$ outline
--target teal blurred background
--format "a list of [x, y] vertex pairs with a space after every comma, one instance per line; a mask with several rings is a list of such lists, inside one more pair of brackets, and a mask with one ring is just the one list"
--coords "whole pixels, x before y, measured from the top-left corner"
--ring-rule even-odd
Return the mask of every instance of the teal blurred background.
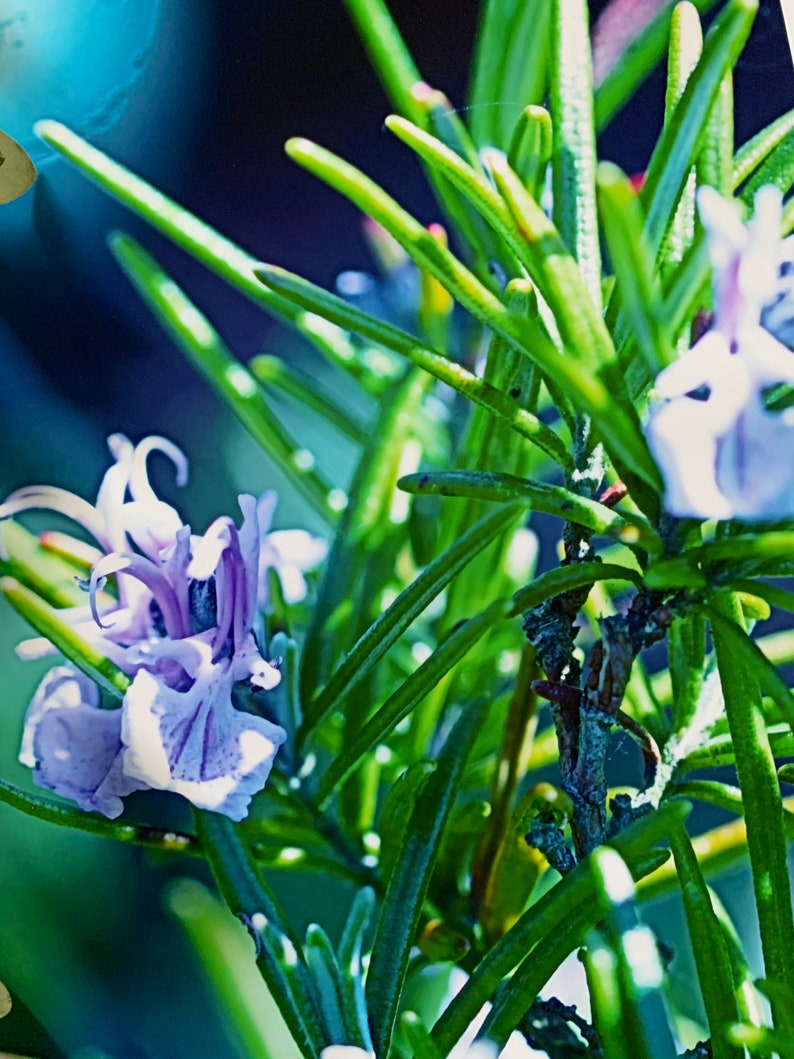
[[[104, 438], [111, 432], [166, 434], [183, 447], [191, 461], [191, 483], [176, 501], [185, 518], [199, 529], [220, 512], [235, 512], [235, 494], [284, 484], [162, 334], [111, 261], [104, 242], [108, 229], [125, 227], [155, 253], [205, 311], [239, 357], [272, 351], [307, 365], [308, 352], [261, 313], [131, 218], [35, 141], [30, 128], [39, 117], [62, 120], [256, 254], [330, 286], [341, 269], [371, 267], [355, 210], [286, 161], [280, 146], [290, 134], [308, 135], [362, 165], [427, 222], [437, 215], [412, 159], [381, 126], [388, 108], [338, 0], [191, 0], [40, 0], [0, 4], [0, 125], [33, 152], [41, 174], [33, 192], [0, 211], [0, 493], [36, 480], [61, 485], [92, 498], [107, 460]], [[0, 807], [0, 979], [11, 991], [15, 1007], [0, 1023], [0, 1050], [49, 1059], [182, 1059], [245, 1054], [228, 1029], [185, 934], [165, 910], [164, 894], [185, 874], [210, 883], [200, 866], [66, 832]], [[391, 6], [426, 77], [459, 103], [465, 96], [466, 67], [477, 16], [476, 2], [397, 0]], [[794, 103], [791, 70], [776, 4], [763, 6], [737, 85], [739, 142]], [[1, 718], [0, 775], [26, 788], [30, 774], [16, 762], [22, 716], [44, 665], [18, 662], [12, 649], [26, 630], [5, 606], [0, 612]], [[604, 139], [603, 152], [632, 172], [643, 169], [661, 117], [664, 84], [657, 75]], [[342, 884], [292, 875], [281, 889], [299, 925], [317, 919], [336, 935], [349, 897]], [[343, 485], [353, 455], [301, 425], [303, 442], [322, 453], [326, 467]], [[131, 814], [142, 820], [186, 823], [182, 806], [153, 795], [131, 800]], [[276, 525], [320, 528], [299, 499], [283, 490]], [[740, 871], [725, 882], [724, 897], [735, 912], [750, 884]], [[657, 917], [663, 935], [671, 935], [666, 905]], [[779, 73], [777, 92], [769, 93], [770, 71]]]

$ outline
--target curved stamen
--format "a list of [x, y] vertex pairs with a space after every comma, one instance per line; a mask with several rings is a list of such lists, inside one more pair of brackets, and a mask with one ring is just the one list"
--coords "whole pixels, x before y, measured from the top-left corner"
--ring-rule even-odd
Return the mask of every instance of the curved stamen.
[[127, 552], [130, 546], [124, 527], [122, 511], [129, 480], [134, 447], [125, 435], [119, 433], [108, 436], [107, 443], [115, 462], [104, 474], [97, 496], [96, 508], [103, 522], [105, 539], [104, 544], [104, 551]]
[[89, 532], [100, 545], [106, 546], [105, 526], [100, 513], [86, 501], [67, 490], [56, 487], [38, 485], [21, 488], [10, 494], [0, 506], [0, 521], [24, 511], [34, 509], [50, 510], [63, 515], [76, 522]]
[[113, 627], [102, 623], [96, 605], [96, 595], [100, 578], [122, 572], [134, 577], [145, 585], [153, 595], [161, 611], [167, 634], [172, 639], [180, 639], [188, 635], [191, 630], [182, 623], [179, 604], [174, 590], [162, 571], [157, 565], [144, 557], [130, 553], [111, 553], [103, 558], [92, 570], [89, 588], [91, 609], [95, 622], [103, 629]]
[[188, 477], [188, 462], [183, 452], [173, 443], [161, 436], [150, 436], [143, 439], [135, 448], [132, 455], [132, 463], [129, 484], [130, 491], [135, 500], [152, 501], [157, 499], [148, 479], [147, 458], [152, 451], [160, 451], [170, 459], [176, 470], [176, 483], [180, 488], [186, 484]]

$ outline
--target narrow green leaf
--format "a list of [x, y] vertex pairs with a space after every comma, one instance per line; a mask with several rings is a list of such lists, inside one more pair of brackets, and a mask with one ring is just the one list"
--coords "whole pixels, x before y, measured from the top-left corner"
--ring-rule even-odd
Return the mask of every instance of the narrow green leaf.
[[223, 904], [203, 885], [195, 879], [182, 877], [170, 880], [165, 893], [165, 905], [187, 934], [199, 963], [206, 973], [218, 1014], [223, 1020], [224, 1027], [236, 1041], [247, 1059], [301, 1059], [301, 1055], [280, 1015], [276, 1002], [254, 970], [251, 940], [240, 923], [231, 918]]
[[580, 497], [568, 489], [497, 472], [456, 470], [450, 471], [417, 473], [405, 476], [399, 480], [398, 487], [410, 493], [437, 495], [448, 497], [470, 497], [500, 503], [522, 500], [532, 509], [559, 516], [573, 523], [587, 527], [597, 534], [616, 538], [626, 543], [654, 551], [658, 550], [659, 544], [649, 523], [640, 516], [613, 510], [595, 501]]
[[598, 187], [600, 212], [617, 284], [616, 290], [639, 348], [646, 361], [649, 373], [654, 375], [675, 358], [661, 312], [661, 295], [654, 272], [654, 262], [644, 234], [644, 219], [636, 194], [622, 171], [609, 163], [602, 163], [598, 172]]
[[553, 133], [551, 118], [547, 110], [542, 106], [530, 105], [523, 110], [515, 127], [507, 154], [508, 164], [518, 175], [534, 199], [540, 201], [543, 189], [547, 167], [552, 155]]
[[673, 827], [668, 835], [680, 882], [686, 919], [709, 1028], [714, 1059], [742, 1059], [743, 1051], [726, 1041], [725, 1030], [739, 1019], [731, 964], [720, 923], [713, 909], [710, 896], [689, 838], [683, 827]]
[[[628, 409], [622, 416], [615, 416], [614, 393], [618, 378], [611, 379], [612, 389], [594, 375], [583, 372], [573, 359], [562, 357], [542, 326], [535, 319], [514, 316], [468, 269], [376, 184], [352, 166], [307, 140], [291, 140], [286, 144], [289, 156], [349, 199], [386, 229], [421, 268], [426, 270], [477, 318], [510, 341], [555, 380], [587, 414], [592, 414], [604, 442], [613, 448], [625, 477], [644, 479], [661, 490], [661, 480], [635, 416]], [[259, 269], [260, 278], [271, 284], [272, 271]]]
[[[296, 138], [288, 141], [285, 148], [290, 158], [338, 191], [389, 232], [420, 267], [432, 274], [451, 295], [487, 326], [497, 329], [526, 349], [527, 355], [543, 363], [547, 370], [560, 359], [555, 346], [534, 319], [512, 317], [503, 303], [420, 223], [382, 189], [360, 171], [334, 154], [307, 140]], [[452, 151], [448, 154], [457, 159]]]
[[403, 846], [406, 831], [418, 796], [426, 780], [436, 767], [434, 762], [422, 760], [408, 766], [386, 793], [379, 817], [378, 828], [381, 839], [379, 866], [384, 879], [390, 878], [397, 858]]
[[399, 111], [415, 120], [421, 121], [422, 115], [414, 97], [414, 90], [422, 78], [404, 41], [385, 3], [381, 0], [345, 0], [348, 12], [355, 25], [369, 55], [371, 62], [392, 102]]
[[591, 930], [588, 934], [582, 952], [591, 1004], [593, 1026], [597, 1029], [602, 1046], [604, 1059], [636, 1059], [629, 1050], [629, 1042], [623, 1028], [623, 1010], [618, 959], [613, 947], [609, 944], [603, 931]]
[[[445, 213], [456, 229], [465, 254], [473, 263], [474, 270], [485, 285], [495, 290], [493, 267], [497, 263], [507, 272], [512, 274], [517, 266], [503, 244], [498, 241], [481, 216], [466, 198], [432, 165], [425, 164], [425, 172]], [[480, 172], [482, 168], [478, 152], [465, 126], [444, 93], [421, 84], [414, 93], [424, 112], [424, 118], [416, 124], [435, 135], [440, 142]]]
[[618, 853], [606, 847], [594, 851], [588, 860], [594, 876], [598, 902], [607, 916], [607, 935], [617, 961], [617, 978], [622, 996], [621, 1039], [632, 1059], [666, 1059], [676, 1051], [663, 999], [664, 973], [655, 937], [649, 929], [640, 922], [634, 902], [634, 886], [631, 872]]
[[504, 1048], [510, 1035], [527, 1012], [542, 988], [568, 955], [581, 944], [587, 931], [590, 916], [587, 907], [572, 909], [569, 916], [552, 937], [548, 937], [542, 945], [537, 946], [518, 968], [507, 983], [503, 983], [495, 995], [493, 1005], [476, 1036], [478, 1040], [494, 1042], [498, 1049]]
[[424, 228], [381, 189], [356, 169], [330, 153], [305, 140], [290, 140], [286, 147], [291, 157], [342, 193], [387, 229], [421, 268], [427, 269], [459, 301], [484, 323], [504, 336], [551, 375], [597, 423], [606, 443], [614, 446], [628, 476], [638, 475], [659, 486], [658, 470], [651, 458], [638, 424], [629, 416], [615, 417], [614, 384], [611, 390], [593, 375], [582, 372], [570, 358], [561, 357], [541, 326], [532, 318], [515, 316]]
[[514, 594], [510, 614], [517, 615], [538, 605], [547, 599], [602, 580], [619, 580], [632, 582], [639, 585], [643, 579], [638, 571], [619, 565], [593, 562], [566, 566], [549, 571], [539, 576], [529, 585]]
[[477, 38], [469, 105], [472, 134], [479, 147], [490, 146], [506, 149], [514, 126], [524, 106], [542, 102], [545, 92], [548, 36], [551, 8], [550, 0], [534, 0], [533, 4], [518, 0], [489, 0], [484, 6]]
[[[684, 555], [673, 559], [656, 561], [649, 569], [646, 575], [646, 587], [657, 589], [664, 588], [705, 585], [705, 575], [713, 576], [715, 572], [721, 571], [721, 564], [728, 563], [734, 568], [745, 566], [752, 569], [742, 571], [772, 576], [775, 572], [775, 561], [789, 557], [794, 551], [794, 531], [770, 531], [756, 535], [737, 536], [713, 541], [688, 550]], [[760, 588], [757, 594], [763, 594]]]
[[318, 785], [317, 800], [321, 807], [331, 798], [340, 782], [355, 769], [362, 765], [364, 756], [373, 747], [385, 739], [395, 726], [414, 709], [454, 666], [460, 661], [479, 639], [494, 629], [506, 616], [507, 601], [499, 600], [474, 617], [460, 624], [376, 711], [356, 736], [334, 760]]
[[14, 578], [56, 608], [86, 605], [86, 593], [77, 586], [75, 576], [85, 577], [91, 566], [81, 566], [43, 546], [40, 538], [30, 533], [15, 521], [8, 519], [0, 522], [0, 573]]
[[601, 283], [602, 275], [595, 189], [596, 157], [593, 105], [593, 85], [588, 3], [584, 0], [552, 0], [550, 92], [550, 114], [554, 132], [552, 162], [554, 220], [562, 239], [578, 265], [586, 288], [597, 311], [601, 310]]
[[110, 239], [111, 249], [122, 268], [152, 312], [191, 363], [205, 378], [255, 440], [320, 514], [330, 521], [335, 513], [332, 501], [332, 488], [316, 469], [314, 456], [290, 437], [267, 403], [263, 391], [247, 368], [232, 356], [211, 324], [156, 261], [131, 238], [116, 232]]
[[0, 801], [26, 814], [45, 821], [117, 841], [144, 846], [157, 851], [200, 856], [202, 851], [198, 838], [183, 832], [175, 832], [168, 829], [109, 820], [95, 813], [85, 812], [50, 798], [32, 794], [0, 778]]
[[483, 152], [483, 157], [502, 194], [498, 194], [482, 173], [475, 169], [433, 137], [400, 118], [392, 116], [386, 119], [387, 127], [460, 189], [529, 272], [555, 316], [564, 345], [572, 357], [596, 363], [613, 355], [612, 346], [579, 267], [554, 227], [534, 200], [524, 189], [516, 173], [511, 173], [502, 155], [492, 150]]
[[467, 706], [461, 713], [437, 758], [437, 769], [428, 778], [417, 800], [406, 835], [405, 845], [389, 881], [377, 927], [367, 978], [366, 992], [373, 1029], [373, 1039], [377, 1053], [386, 1054], [391, 1040], [411, 950], [416, 937], [422, 905], [447, 819], [486, 703], [484, 699]]
[[[303, 647], [300, 683], [300, 700], [303, 705], [310, 703], [320, 682], [326, 679], [327, 668], [341, 653], [352, 645], [366, 626], [368, 614], [363, 608], [354, 621], [339, 622], [339, 608], [346, 606], [355, 608], [362, 569], [368, 563], [373, 566], [373, 556], [395, 529], [390, 510], [404, 445], [408, 439], [429, 379], [418, 372], [411, 372], [394, 390], [373, 429], [371, 441], [362, 453], [349, 490], [349, 500], [341, 518], [325, 567], [311, 621]], [[371, 592], [378, 586], [370, 585]]]
[[[476, 317], [505, 337], [550, 375], [593, 420], [612, 455], [620, 463], [623, 476], [635, 481], [645, 480], [657, 489], [661, 488], [660, 478], [633, 410], [627, 407], [621, 416], [616, 416], [614, 396], [617, 378], [610, 379], [612, 389], [594, 375], [583, 372], [572, 358], [561, 357], [541, 326], [532, 318], [515, 316], [417, 221], [403, 210], [381, 189], [359, 171], [327, 151], [305, 140], [290, 140], [286, 146], [290, 157], [338, 190], [389, 231], [420, 266], [429, 272]], [[273, 269], [257, 271], [263, 281], [275, 287]]]
[[729, 0], [715, 21], [705, 39], [703, 52], [700, 61], [690, 77], [674, 113], [664, 128], [649, 163], [640, 199], [646, 208], [648, 241], [653, 253], [658, 252], [703, 139], [709, 114], [725, 77], [736, 61], [748, 36], [758, 5], [757, 0]]
[[350, 1028], [351, 1038], [360, 1039], [365, 1050], [372, 1051], [372, 1046], [362, 976], [362, 951], [365, 933], [369, 925], [375, 905], [375, 895], [372, 888], [364, 887], [358, 891], [350, 909], [337, 950], [338, 963], [341, 970], [341, 983], [346, 1022]]
[[65, 126], [52, 120], [36, 122], [35, 129], [38, 136], [109, 194], [231, 285], [276, 315], [289, 322], [295, 322], [295, 310], [290, 304], [256, 282], [253, 272], [256, 260], [218, 232], [136, 175], [88, 143]]
[[504, 202], [502, 214], [514, 230], [513, 240], [520, 249], [519, 256], [554, 315], [566, 353], [592, 367], [608, 362], [614, 355], [614, 348], [599, 311], [600, 287], [597, 302], [592, 296], [585, 276], [559, 231], [548, 218], [500, 153], [490, 150], [483, 152], [485, 163]]
[[781, 116], [767, 126], [741, 147], [734, 159], [733, 184], [734, 190], [744, 183], [769, 155], [794, 128], [794, 109]]
[[[748, 842], [765, 967], [767, 976], [778, 978], [790, 988], [794, 985], [794, 930], [780, 789], [762, 711], [760, 691], [756, 674], [747, 668], [744, 659], [735, 651], [735, 637], [725, 636], [723, 621], [712, 624], [712, 632], [735, 757], [739, 784], [746, 796], [744, 800]], [[729, 593], [714, 598], [714, 605], [726, 621], [732, 621], [741, 627], [742, 619], [739, 605]], [[773, 1016], [777, 1025], [780, 1020], [773, 1002]]]
[[[586, 376], [572, 357], [562, 356], [550, 377], [562, 387], [583, 414], [589, 417], [639, 504], [652, 508], [657, 498], [647, 496], [647, 482], [658, 490], [658, 470], [650, 456], [635, 408], [629, 401], [619, 399], [626, 389], [622, 372], [618, 370], [614, 346], [602, 318], [584, 284], [577, 265], [567, 252], [558, 234], [502, 157], [497, 152], [484, 152], [487, 164], [497, 187], [509, 207], [514, 223], [538, 259], [538, 286], [558, 308], [556, 319], [567, 354], [573, 349], [590, 348], [592, 352], [588, 360], [594, 371]], [[567, 373], [578, 369], [579, 383], [572, 381]], [[616, 405], [620, 405], [621, 415], [615, 416]]]
[[[671, 0], [661, 8], [653, 19], [641, 27], [638, 33], [624, 43], [613, 60], [614, 48], [610, 49], [610, 62], [599, 62], [599, 71], [596, 81], [595, 106], [595, 118], [597, 130], [601, 131], [634, 95], [636, 90], [655, 68], [662, 58], [667, 47], [670, 34], [671, 16], [675, 0]], [[703, 13], [715, 4], [715, 0], [695, 0], [695, 7]], [[625, 10], [614, 12], [625, 20], [627, 14]], [[607, 40], [602, 47], [606, 53]]]
[[[574, 869], [526, 911], [511, 929], [492, 948], [472, 971], [468, 980], [450, 1003], [433, 1028], [431, 1036], [445, 1055], [454, 1045], [486, 1002], [490, 1000], [499, 984], [535, 947], [543, 944], [565, 926], [573, 910], [586, 909], [592, 926], [604, 915], [595, 899], [596, 887], [589, 863], [585, 861]], [[647, 855], [656, 842], [663, 838], [672, 821], [685, 818], [690, 808], [679, 803], [667, 803], [655, 812], [635, 822], [609, 843], [634, 870], [644, 858], [648, 866]]]
[[752, 675], [762, 688], [775, 702], [794, 733], [794, 696], [777, 669], [764, 654], [760, 647], [734, 622], [730, 621], [713, 608], [706, 608], [706, 612], [713, 628], [718, 629], [722, 637], [733, 645], [737, 661], [743, 662], [747, 673]]
[[[316, 996], [327, 1039], [337, 1041], [346, 1039], [351, 1030], [346, 1025], [341, 980], [341, 973], [333, 947], [325, 931], [316, 922], [308, 925], [304, 949], [307, 964], [316, 988]], [[358, 1046], [364, 1046], [356, 1021], [353, 1027], [353, 1043]]]
[[48, 640], [68, 659], [98, 685], [101, 689], [116, 699], [122, 698], [129, 686], [131, 680], [104, 655], [74, 631], [70, 624], [59, 616], [57, 611], [28, 589], [12, 578], [3, 576], [0, 580], [0, 589], [10, 604], [42, 636]]
[[774, 607], [790, 613], [794, 613], [794, 593], [769, 583], [748, 578], [746, 579], [738, 578], [731, 580], [727, 587], [732, 591], [758, 597]]
[[697, 184], [711, 186], [727, 197], [731, 197], [733, 186], [734, 127], [733, 94], [733, 72], [729, 71], [722, 82], [709, 116], [702, 145], [697, 160]]
[[489, 410], [523, 436], [535, 443], [554, 460], [564, 466], [570, 466], [570, 457], [562, 441], [534, 415], [460, 365], [425, 346], [412, 336], [363, 312], [324, 290], [293, 274], [270, 265], [261, 265], [256, 269], [259, 279], [313, 313], [323, 316], [396, 352], [472, 401]]
[[709, 894], [713, 911], [719, 926], [727, 953], [733, 978], [736, 1004], [740, 1022], [762, 1023], [764, 1016], [760, 993], [755, 985], [754, 976], [748, 964], [740, 938], [730, 917], [716, 892], [709, 888]]
[[759, 188], [765, 185], [770, 184], [778, 188], [784, 195], [788, 193], [794, 181], [794, 130], [789, 130], [767, 156], [744, 185], [739, 196], [746, 204], [751, 205]]
[[697, 712], [704, 680], [706, 635], [705, 621], [702, 615], [693, 613], [675, 617], [668, 634], [668, 653], [672, 690], [672, 732], [684, 734], [690, 728]]
[[522, 507], [513, 504], [487, 515], [458, 540], [454, 545], [431, 563], [394, 601], [376, 620], [360, 638], [328, 682], [306, 711], [307, 731], [317, 726], [331, 709], [340, 707], [344, 699], [371, 670], [414, 620], [458, 573], [493, 540], [508, 530], [516, 521]]
[[[199, 810], [195, 814], [198, 835], [206, 854], [222, 897], [232, 913], [242, 920], [257, 937], [257, 965], [296, 1043], [307, 1059], [317, 1059], [325, 1042], [314, 1006], [313, 993], [301, 947], [288, 927], [288, 921], [271, 891], [265, 884], [232, 822], [220, 814]], [[289, 965], [292, 973], [288, 976], [283, 965], [285, 954], [278, 952], [271, 939], [272, 931], [279, 933], [289, 945]]]

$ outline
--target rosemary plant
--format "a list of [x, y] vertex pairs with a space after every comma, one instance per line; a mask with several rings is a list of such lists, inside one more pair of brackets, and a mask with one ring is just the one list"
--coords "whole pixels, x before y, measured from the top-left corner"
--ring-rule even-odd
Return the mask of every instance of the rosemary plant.
[[[302, 531], [269, 533], [274, 497], [240, 497], [242, 520], [220, 517], [200, 536], [148, 484], [147, 456], [162, 450], [183, 478], [187, 461], [173, 440], [110, 438], [112, 461], [94, 505], [54, 487], [23, 487], [1, 505], [4, 597], [38, 632], [22, 653], [62, 655], [19, 720], [23, 760], [57, 799], [0, 782], [0, 799], [52, 823], [208, 861], [222, 899], [250, 937], [241, 963], [226, 967], [216, 951], [216, 914], [184, 889], [173, 897], [247, 1054], [277, 1059], [247, 979], [261, 976], [299, 1055], [312, 1059], [521, 1055], [627, 1057], [794, 1055], [794, 934], [786, 844], [794, 818], [780, 794], [794, 750], [794, 697], [779, 667], [794, 660], [793, 634], [753, 635], [772, 609], [791, 613], [794, 533], [792, 245], [793, 112], [734, 149], [731, 78], [756, 13], [757, 0], [727, 0], [703, 37], [697, 4], [664, 5], [618, 40], [594, 80], [585, 0], [486, 0], [472, 64], [470, 107], [460, 112], [423, 80], [382, 0], [345, 0], [395, 110], [385, 125], [421, 163], [438, 201], [428, 227], [362, 172], [313, 141], [290, 139], [289, 158], [352, 202], [368, 218], [388, 319], [249, 254], [63, 125], [42, 120], [37, 134], [102, 189], [305, 340], [360, 391], [359, 413], [276, 355], [240, 362], [203, 313], [145, 249], [122, 231], [109, 235], [110, 252], [170, 336], [325, 524], [329, 546]], [[636, 180], [598, 158], [597, 135], [666, 53], [669, 72], [665, 121], [646, 172]], [[685, 1039], [669, 997], [669, 955], [643, 920], [643, 902], [674, 889], [680, 894], [704, 1011], [701, 1041]], [[320, 922], [300, 937], [272, 890], [273, 872], [343, 876], [357, 891], [337, 945]], [[764, 965], [760, 981], [707, 879], [748, 856]], [[332, 479], [278, 417], [274, 393], [345, 437], [359, 454], [351, 480]], [[174, 791], [196, 807], [190, 834], [125, 821], [124, 798], [147, 789]], [[91, 548], [56, 532], [34, 537], [11, 517], [37, 506], [68, 514], [92, 534]], [[585, 963], [587, 986], [576, 1007], [548, 993], [547, 981], [573, 952]], [[714, 804], [737, 819], [694, 837], [686, 829], [692, 801]], [[634, 785], [610, 773], [616, 740], [632, 746]], [[538, 566], [537, 513], [559, 559]], [[443, 967], [451, 987], [431, 995], [426, 975]]]

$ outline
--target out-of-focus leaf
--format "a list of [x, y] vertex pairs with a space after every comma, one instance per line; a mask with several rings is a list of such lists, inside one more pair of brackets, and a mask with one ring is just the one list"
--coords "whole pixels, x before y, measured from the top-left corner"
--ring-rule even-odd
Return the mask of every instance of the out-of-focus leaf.
[[676, 1051], [663, 998], [664, 973], [656, 940], [651, 931], [639, 921], [634, 902], [634, 883], [629, 869], [616, 852], [605, 847], [595, 851], [589, 859], [596, 879], [596, 891], [601, 908], [607, 915], [607, 939], [616, 959], [617, 981], [621, 996], [621, 1018], [618, 1032], [629, 1056], [633, 1059], [664, 1059]]
[[391, 1039], [412, 945], [415, 940], [423, 901], [448, 815], [452, 807], [457, 789], [486, 701], [467, 705], [454, 725], [437, 759], [437, 768], [427, 779], [417, 799], [411, 818], [402, 852], [392, 872], [378, 922], [367, 978], [367, 1001], [373, 1028], [373, 1040], [377, 1051], [385, 1053]]
[[524, 106], [542, 102], [545, 92], [551, 0], [536, 0], [532, 4], [516, 0], [489, 0], [484, 6], [477, 38], [469, 103], [472, 134], [479, 147], [492, 146], [506, 150], [514, 127]]
[[349, 499], [339, 523], [327, 562], [303, 648], [300, 681], [300, 702], [309, 705], [320, 681], [325, 679], [328, 666], [357, 639], [366, 624], [367, 612], [357, 612], [355, 621], [340, 621], [340, 608], [355, 607], [362, 569], [368, 563], [374, 568], [374, 557], [394, 529], [390, 516], [390, 508], [404, 448], [410, 437], [411, 426], [429, 381], [421, 372], [411, 372], [396, 388], [374, 427], [370, 442], [361, 455], [349, 491]]
[[194, 879], [183, 878], [172, 881], [166, 892], [166, 907], [186, 932], [197, 956], [211, 983], [214, 998], [223, 1014], [224, 1022], [250, 1059], [300, 1059], [301, 1055], [281, 1016], [275, 1000], [254, 971], [254, 953], [251, 941], [240, 923], [231, 918], [225, 908], [204, 886]]
[[413, 90], [422, 79], [410, 53], [385, 3], [381, 0], [345, 0], [346, 7], [362, 39], [374, 67], [389, 97], [400, 112], [405, 114], [415, 121], [422, 119], [421, 109], [417, 105]]
[[25, 585], [48, 603], [57, 608], [85, 605], [87, 598], [85, 592], [78, 587], [75, 578], [79, 576], [85, 577], [91, 567], [79, 565], [43, 546], [39, 538], [30, 533], [11, 519], [0, 522], [0, 572], [13, 578]]
[[362, 765], [367, 752], [385, 738], [400, 721], [411, 712], [422, 699], [434, 689], [445, 675], [463, 658], [473, 645], [506, 618], [508, 601], [498, 600], [478, 615], [458, 625], [436, 649], [375, 712], [353, 739], [333, 761], [318, 786], [317, 799], [321, 805], [331, 797], [339, 783], [354, 769]]
[[513, 504], [490, 513], [451, 547], [428, 566], [397, 598], [362, 635], [325, 686], [306, 711], [306, 726], [314, 727], [355, 688], [411, 623], [473, 558], [497, 536], [517, 520], [521, 507]]

